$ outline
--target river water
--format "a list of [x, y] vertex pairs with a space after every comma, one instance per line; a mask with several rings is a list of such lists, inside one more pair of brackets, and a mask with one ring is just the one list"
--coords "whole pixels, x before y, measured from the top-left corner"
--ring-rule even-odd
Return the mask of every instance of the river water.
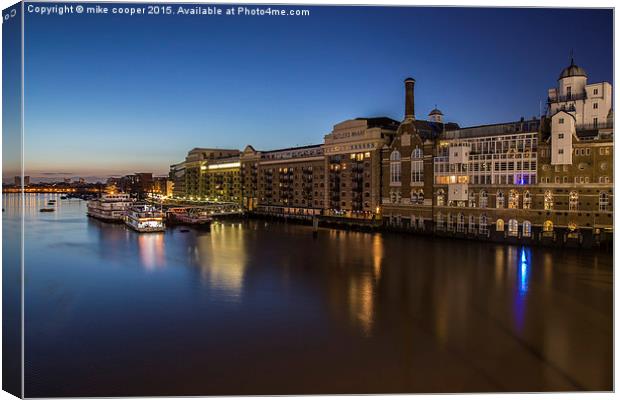
[[[27, 195], [25, 207], [25, 396], [88, 396], [259, 394], [612, 390], [612, 322], [613, 274], [611, 253], [533, 248], [395, 234], [364, 233], [322, 229], [314, 239], [311, 227], [262, 221], [228, 221], [215, 224], [209, 232], [171, 228], [164, 233], [138, 234], [121, 225], [109, 224], [86, 218], [86, 203], [80, 200], [58, 200], [56, 213], [39, 213], [52, 195]], [[4, 234], [7, 241], [19, 221], [17, 195], [4, 195]]]

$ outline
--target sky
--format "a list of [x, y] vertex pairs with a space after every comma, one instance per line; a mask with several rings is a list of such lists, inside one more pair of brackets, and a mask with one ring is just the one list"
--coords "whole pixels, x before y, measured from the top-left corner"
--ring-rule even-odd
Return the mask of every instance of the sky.
[[25, 12], [25, 172], [35, 177], [77, 176], [100, 177], [145, 171], [166, 175], [169, 165], [183, 160], [188, 150], [195, 147], [244, 148], [248, 143], [261, 150], [320, 143], [336, 123], [355, 117], [387, 116], [401, 121], [404, 109], [404, 79], [409, 76], [416, 78], [416, 116], [423, 119], [435, 105], [443, 111], [446, 120], [466, 126], [513, 121], [538, 115], [548, 89], [555, 86], [561, 69], [569, 64], [571, 49], [576, 63], [587, 70], [590, 82], [612, 81], [612, 10], [361, 7], [289, 7], [310, 10], [310, 16], [143, 16], [71, 14], [46, 16]]

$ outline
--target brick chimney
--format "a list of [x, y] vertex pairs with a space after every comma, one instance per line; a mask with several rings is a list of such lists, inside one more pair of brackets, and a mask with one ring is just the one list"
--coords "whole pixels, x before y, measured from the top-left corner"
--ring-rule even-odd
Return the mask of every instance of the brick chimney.
[[406, 99], [405, 100], [405, 119], [415, 119], [414, 102], [414, 91], [415, 79], [411, 78], [407, 78], [404, 82], [405, 82]]

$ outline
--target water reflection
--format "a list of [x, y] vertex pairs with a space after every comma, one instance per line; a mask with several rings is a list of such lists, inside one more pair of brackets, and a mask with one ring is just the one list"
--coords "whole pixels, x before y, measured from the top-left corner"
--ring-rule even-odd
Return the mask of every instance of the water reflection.
[[152, 270], [158, 268], [162, 268], [166, 265], [164, 233], [149, 233], [147, 234], [139, 234], [137, 240], [138, 248], [141, 264], [146, 270]]
[[[607, 254], [562, 251], [392, 234], [374, 234], [321, 229], [314, 239], [311, 227], [263, 221], [225, 222], [213, 226], [211, 232], [169, 230], [161, 234], [138, 234], [125, 227], [86, 219], [84, 202], [62, 201], [55, 216], [40, 214], [37, 207], [47, 198], [31, 196], [26, 221], [26, 297], [27, 397], [133, 395], [153, 395], [434, 392], [473, 391], [609, 390], [612, 386], [613, 280], [612, 258]], [[19, 215], [13, 208], [24, 204], [17, 199], [7, 199], [7, 223], [17, 224]]]
[[195, 262], [200, 269], [201, 278], [205, 286], [218, 291], [218, 295], [225, 296], [229, 301], [240, 302], [242, 298], [244, 277], [246, 266], [245, 231], [241, 224], [230, 224], [214, 223], [211, 228], [211, 232], [197, 236], [195, 245], [190, 250], [193, 254]]

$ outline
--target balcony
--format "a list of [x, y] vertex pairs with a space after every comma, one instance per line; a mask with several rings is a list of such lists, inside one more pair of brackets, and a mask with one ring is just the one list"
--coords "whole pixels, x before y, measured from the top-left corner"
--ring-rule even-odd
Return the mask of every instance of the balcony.
[[576, 131], [593, 131], [601, 129], [612, 129], [613, 127], [613, 120], [609, 120], [611, 121], [599, 122], [595, 124], [592, 123], [588, 124], [577, 124], [576, 127]]
[[563, 102], [577, 100], [583, 100], [587, 98], [586, 92], [585, 91], [581, 93], [575, 93], [567, 95], [559, 96], [554, 97], [556, 98], [548, 98], [548, 102], [550, 103]]

